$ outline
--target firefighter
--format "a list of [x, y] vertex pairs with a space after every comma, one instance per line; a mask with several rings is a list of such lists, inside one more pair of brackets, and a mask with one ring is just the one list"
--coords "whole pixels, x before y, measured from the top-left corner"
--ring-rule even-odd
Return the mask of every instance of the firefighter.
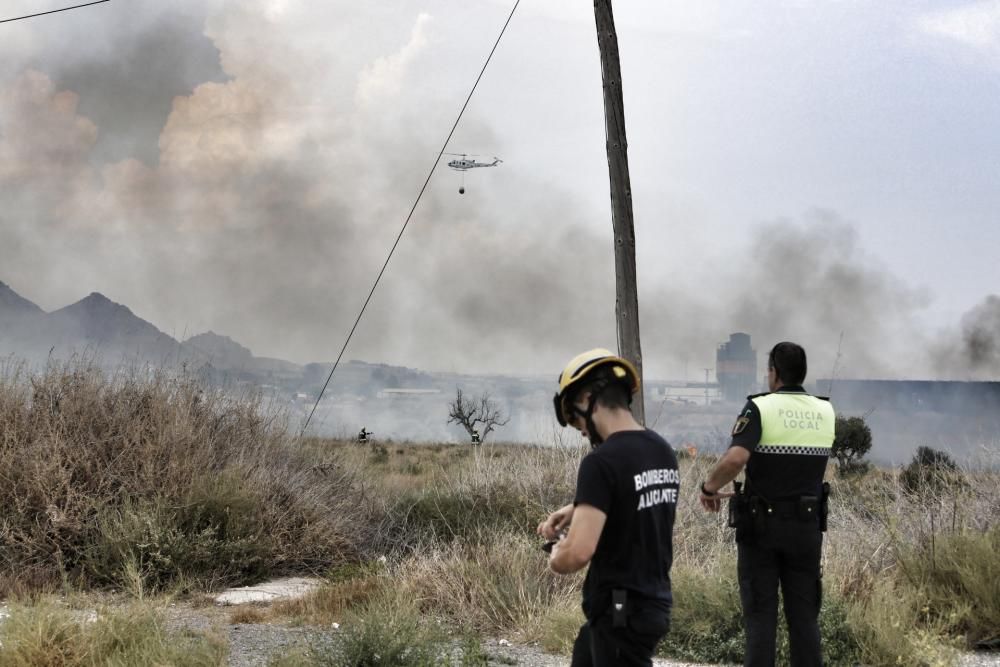
[[550, 541], [550, 568], [563, 575], [589, 566], [583, 588], [583, 608], [586, 619], [573, 647], [571, 667], [651, 666], [656, 643], [668, 632], [672, 599], [669, 575], [672, 562], [672, 536], [679, 482], [677, 459], [671, 447], [661, 436], [639, 424], [628, 409], [641, 380], [630, 362], [604, 349], [593, 349], [572, 359], [560, 375], [554, 406], [559, 425], [574, 427], [590, 440], [593, 448], [579, 465], [575, 501], [551, 514], [538, 527], [538, 533]]
[[[780, 583], [789, 638], [792, 667], [822, 667], [818, 619], [821, 603], [821, 551], [829, 486], [823, 480], [834, 438], [835, 413], [827, 398], [811, 396], [802, 387], [807, 371], [806, 351], [796, 343], [780, 342], [770, 351], [768, 362], [768, 393], [750, 396], [732, 428], [732, 444], [702, 484], [700, 502], [707, 511], [718, 512], [722, 498], [730, 498], [730, 525], [736, 528], [739, 586], [746, 640], [745, 667], [772, 667], [775, 663], [778, 593]], [[745, 484], [735, 483], [736, 493], [719, 491], [745, 469]]]
[[481, 442], [481, 438], [479, 433], [477, 429], [473, 429], [471, 435], [471, 445], [479, 445]]
[[372, 432], [368, 432], [364, 426], [360, 431], [357, 438], [358, 443], [364, 444], [368, 442], [368, 436], [373, 434]]

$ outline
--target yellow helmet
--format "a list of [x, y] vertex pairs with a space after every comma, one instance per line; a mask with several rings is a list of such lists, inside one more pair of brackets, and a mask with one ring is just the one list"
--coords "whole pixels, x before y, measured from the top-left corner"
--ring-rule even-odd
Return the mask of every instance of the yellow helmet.
[[559, 390], [554, 399], [554, 406], [557, 419], [561, 426], [568, 426], [571, 412], [568, 399], [572, 398], [575, 391], [593, 371], [599, 368], [609, 367], [612, 374], [628, 386], [631, 395], [637, 393], [640, 387], [639, 374], [630, 362], [604, 348], [596, 348], [580, 354], [570, 360], [559, 376]]

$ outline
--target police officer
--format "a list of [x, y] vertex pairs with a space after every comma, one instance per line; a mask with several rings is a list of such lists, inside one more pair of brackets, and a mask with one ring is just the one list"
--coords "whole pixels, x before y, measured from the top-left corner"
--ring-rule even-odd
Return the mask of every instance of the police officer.
[[[749, 397], [732, 430], [732, 444], [701, 486], [700, 501], [707, 511], [719, 512], [721, 498], [730, 497], [731, 524], [736, 528], [739, 584], [746, 638], [745, 667], [772, 667], [775, 663], [778, 587], [780, 582], [789, 635], [792, 667], [822, 667], [818, 618], [821, 601], [820, 556], [826, 509], [826, 486], [823, 479], [834, 438], [834, 411], [827, 399], [809, 395], [802, 387], [808, 367], [804, 348], [792, 342], [780, 342], [770, 351], [768, 363], [769, 392]], [[746, 467], [745, 485], [739, 494], [720, 493], [720, 489], [735, 478]]]
[[550, 568], [561, 575], [589, 567], [583, 587], [583, 608], [586, 619], [573, 647], [572, 667], [651, 666], [656, 643], [668, 632], [672, 598], [669, 574], [672, 563], [672, 535], [679, 482], [677, 460], [671, 447], [661, 436], [637, 423], [629, 409], [633, 396], [639, 389], [639, 377], [633, 365], [605, 349], [593, 349], [572, 359], [559, 377], [559, 390], [554, 399], [557, 421], [563, 426], [573, 426], [592, 442], [593, 449], [580, 463], [574, 502], [554, 512], [537, 527], [540, 535], [556, 543], [551, 547]]

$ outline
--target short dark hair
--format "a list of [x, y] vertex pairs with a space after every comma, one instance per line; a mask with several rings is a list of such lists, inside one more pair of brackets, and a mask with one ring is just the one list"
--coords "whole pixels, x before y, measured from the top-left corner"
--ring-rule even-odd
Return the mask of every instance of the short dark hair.
[[610, 409], [618, 408], [628, 410], [632, 401], [631, 389], [628, 383], [614, 374], [609, 367], [600, 367], [589, 374], [578, 390], [572, 395], [571, 402], [575, 402], [585, 393], [597, 394], [597, 403], [605, 408]]
[[803, 385], [807, 372], [807, 360], [805, 350], [798, 344], [786, 341], [776, 344], [769, 353], [768, 364], [769, 368], [773, 368], [783, 385], [790, 386]]

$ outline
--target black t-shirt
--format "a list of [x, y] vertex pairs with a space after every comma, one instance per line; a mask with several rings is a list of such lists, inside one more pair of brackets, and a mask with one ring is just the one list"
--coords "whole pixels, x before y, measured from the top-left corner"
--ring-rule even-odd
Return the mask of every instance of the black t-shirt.
[[[817, 495], [821, 493], [821, 487], [828, 460], [826, 456], [806, 456], [795, 454], [782, 454], [770, 453], [763, 455], [756, 452], [763, 430], [759, 408], [752, 400], [747, 400], [733, 428], [731, 446], [739, 446], [751, 452], [746, 468], [746, 476], [751, 492], [772, 501], [781, 501], [795, 499], [805, 495]], [[781, 387], [777, 392], [804, 393], [803, 387], [798, 386]]]
[[612, 589], [627, 589], [630, 599], [656, 601], [669, 605], [672, 600], [669, 573], [672, 563], [672, 537], [679, 483], [677, 459], [670, 445], [654, 431], [646, 430], [616, 432], [582, 460], [579, 470], [574, 505], [589, 504], [605, 513], [607, 518], [588, 570], [583, 590], [583, 610], [588, 619], [596, 618], [611, 606]]

